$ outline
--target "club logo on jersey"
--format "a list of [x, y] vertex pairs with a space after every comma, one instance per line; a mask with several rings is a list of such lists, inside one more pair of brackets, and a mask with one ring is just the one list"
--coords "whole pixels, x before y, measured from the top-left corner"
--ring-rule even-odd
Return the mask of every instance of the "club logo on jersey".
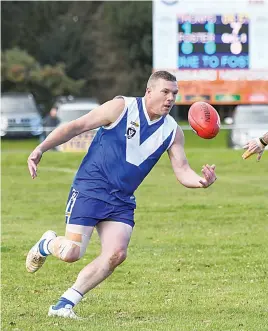
[[126, 135], [127, 139], [129, 139], [133, 138], [136, 133], [136, 129], [132, 126], [128, 128], [127, 127], [127, 131]]

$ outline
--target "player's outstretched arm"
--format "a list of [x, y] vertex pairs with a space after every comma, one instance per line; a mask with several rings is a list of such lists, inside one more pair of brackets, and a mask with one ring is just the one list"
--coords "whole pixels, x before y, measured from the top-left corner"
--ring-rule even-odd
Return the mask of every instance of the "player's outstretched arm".
[[266, 146], [268, 145], [268, 132], [265, 134], [260, 138], [256, 138], [249, 141], [243, 148], [246, 149], [242, 156], [243, 159], [246, 159], [255, 154], [259, 154], [257, 156], [257, 161], [260, 161], [261, 158]]
[[168, 151], [169, 157], [175, 174], [179, 182], [186, 187], [191, 188], [206, 188], [213, 184], [217, 178], [215, 171], [215, 165], [211, 166], [207, 164], [202, 167], [202, 171], [203, 177], [199, 176], [196, 172], [191, 169], [187, 160], [184, 150], [184, 136], [182, 130], [178, 127], [175, 138], [173, 143]]
[[108, 125], [114, 122], [120, 115], [124, 109], [125, 105], [125, 102], [123, 98], [119, 98], [108, 101], [100, 106], [94, 109], [87, 114], [75, 120], [65, 124], [61, 125], [52, 131], [42, 143], [35, 148], [28, 158], [28, 167], [30, 174], [33, 179], [37, 176], [37, 166], [41, 159], [43, 153], [50, 149], [51, 149], [68, 141], [74, 137], [82, 133], [99, 127]]

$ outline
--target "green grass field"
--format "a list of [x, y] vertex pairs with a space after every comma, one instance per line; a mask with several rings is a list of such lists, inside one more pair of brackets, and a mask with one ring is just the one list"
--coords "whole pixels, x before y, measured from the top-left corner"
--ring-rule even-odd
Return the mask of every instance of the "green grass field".
[[48, 152], [44, 155], [39, 170], [39, 177], [33, 181], [29, 176], [26, 163], [28, 155], [37, 141], [2, 141], [2, 330], [73, 331], [87, 330], [106, 331], [120, 330], [139, 331], [151, 330], [178, 331], [268, 331], [268, 205], [268, 156], [266, 152], [261, 162], [257, 163], [254, 158], [244, 161], [241, 157], [241, 152], [226, 149], [226, 131], [221, 132], [218, 137], [210, 141], [201, 140], [191, 132], [186, 131], [186, 154], [193, 169], [199, 173], [203, 163], [216, 164], [218, 179], [215, 185], [206, 190], [191, 190], [177, 184], [167, 156], [163, 156], [136, 193], [138, 207], [135, 215], [136, 225], [129, 248], [128, 259], [106, 281], [87, 294], [75, 311], [84, 319], [80, 321], [68, 320], [47, 317], [48, 308], [74, 281], [79, 271], [99, 253], [99, 239], [95, 233], [85, 256], [75, 264], [66, 264], [50, 256], [42, 269], [35, 274], [26, 273], [25, 258], [29, 249], [47, 229], [52, 229], [60, 234], [64, 233], [64, 216], [65, 204], [74, 173], [82, 158], [83, 154]]

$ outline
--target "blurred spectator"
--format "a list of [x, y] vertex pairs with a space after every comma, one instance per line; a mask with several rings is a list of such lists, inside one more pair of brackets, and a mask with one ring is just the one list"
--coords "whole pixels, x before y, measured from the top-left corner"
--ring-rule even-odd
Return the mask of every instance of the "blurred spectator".
[[43, 133], [41, 136], [41, 141], [43, 141], [55, 128], [59, 125], [60, 121], [57, 116], [57, 109], [56, 107], [52, 107], [49, 113], [43, 120]]

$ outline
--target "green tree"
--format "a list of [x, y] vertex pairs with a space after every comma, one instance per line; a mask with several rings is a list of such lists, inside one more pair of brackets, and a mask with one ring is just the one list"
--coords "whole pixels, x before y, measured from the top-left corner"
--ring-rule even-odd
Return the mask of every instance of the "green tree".
[[111, 1], [103, 3], [94, 16], [95, 25], [96, 29], [93, 32], [96, 45], [95, 51], [97, 60], [94, 64], [93, 78], [95, 79], [94, 92], [102, 101], [109, 99], [118, 94], [133, 95], [143, 95], [145, 88], [146, 81], [152, 70], [152, 3], [147, 1], [128, 1], [114, 2]]
[[65, 72], [65, 65], [62, 63], [58, 63], [54, 66], [48, 65], [43, 66], [39, 64], [37, 60], [26, 52], [17, 48], [12, 48], [14, 49], [7, 50], [1, 53], [2, 62], [1, 71], [2, 90], [10, 90], [23, 92], [27, 92], [31, 91], [37, 98], [40, 102], [50, 103], [55, 96], [63, 94], [73, 94], [78, 95], [86, 82], [83, 80], [75, 80], [67, 76]]
[[[27, 50], [29, 54], [35, 57], [41, 65], [49, 64], [53, 66], [57, 63], [64, 63], [67, 75], [75, 79], [86, 78], [90, 75], [94, 60], [93, 56], [94, 52], [94, 40], [91, 36], [92, 26], [91, 17], [96, 9], [102, 2], [82, 1], [11, 1], [2, 3], [2, 49], [4, 50], [16, 47]], [[16, 24], [13, 23], [15, 18]]]
[[[126, 94], [140, 95], [144, 92], [146, 80], [152, 69], [152, 2], [148, 1], [9, 1], [2, 1], [2, 51], [16, 47], [26, 50], [42, 66], [49, 65], [53, 67], [60, 63], [64, 63], [64, 71], [69, 78], [76, 79], [84, 79], [85, 83], [78, 94], [98, 97], [100, 101], [104, 101], [119, 93]], [[10, 88], [5, 82], [5, 88]]]

